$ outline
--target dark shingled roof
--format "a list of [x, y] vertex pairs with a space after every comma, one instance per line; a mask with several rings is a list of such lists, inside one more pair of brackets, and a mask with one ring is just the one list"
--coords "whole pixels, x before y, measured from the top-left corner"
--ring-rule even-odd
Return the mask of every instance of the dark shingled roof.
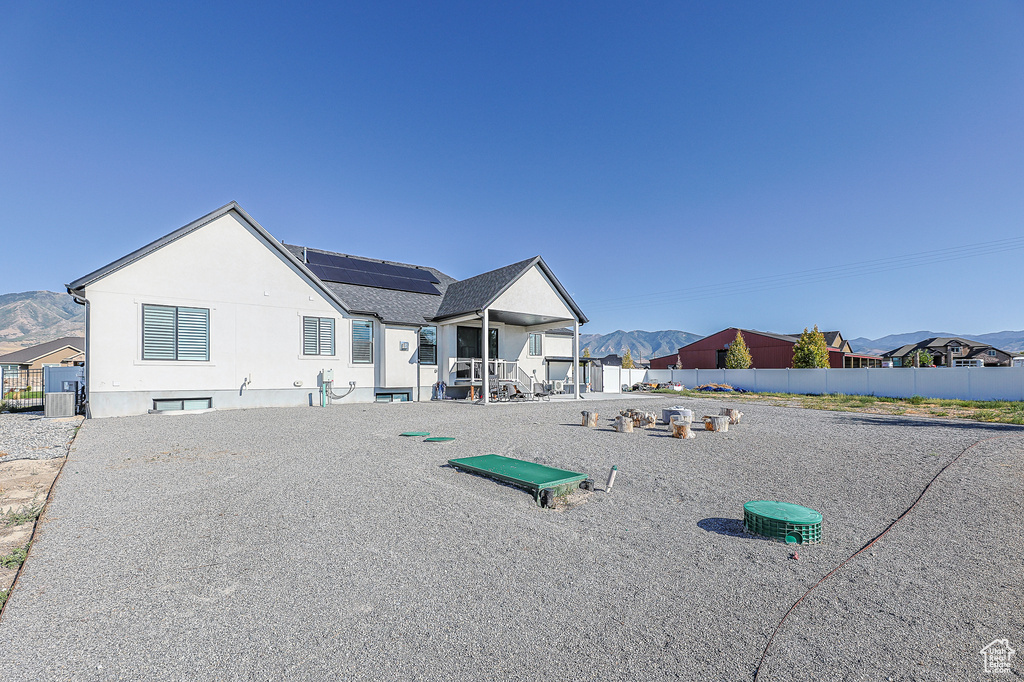
[[[837, 340], [841, 335], [839, 331], [821, 331], [822, 335], [823, 335], [828, 346], [833, 349], [840, 349], [840, 346], [836, 345]], [[789, 336], [797, 340], [802, 336], [802, 332], [798, 332], [794, 334], [788, 334], [785, 336]]]
[[534, 257], [454, 283], [448, 288], [443, 301], [435, 316], [439, 319], [481, 310], [494, 300], [504, 289], [537, 261], [539, 257]]
[[578, 318], [581, 324], [586, 323], [588, 319], [567, 292], [541, 257], [536, 256], [531, 258], [454, 283], [448, 288], [443, 301], [434, 319], [438, 320], [479, 311], [493, 303], [495, 299], [530, 268], [538, 266], [549, 280], [566, 304]]
[[68, 292], [77, 297], [90, 285], [118, 269], [128, 266], [164, 246], [184, 237], [226, 214], [234, 213], [245, 222], [275, 251], [286, 261], [291, 263], [329, 301], [352, 313], [373, 315], [386, 323], [417, 325], [442, 317], [477, 311], [485, 307], [531, 266], [538, 265], [583, 324], [588, 320], [565, 290], [540, 256], [494, 270], [460, 282], [434, 268], [361, 257], [316, 249], [305, 249], [327, 254], [421, 269], [432, 273], [440, 282], [435, 285], [440, 295], [401, 291], [322, 281], [305, 265], [304, 247], [282, 244], [254, 220], [235, 201], [230, 203], [67, 285]]
[[933, 337], [911, 344], [906, 344], [896, 349], [883, 353], [882, 357], [904, 357], [918, 350], [926, 350], [935, 351], [931, 354], [944, 353], [948, 345], [957, 345], [970, 349], [963, 357], [969, 359], [974, 358], [993, 350], [1008, 357], [1012, 357], [1011, 353], [995, 348], [991, 345], [958, 337]]
[[39, 358], [69, 346], [80, 352], [85, 350], [85, 339], [81, 337], [64, 337], [48, 342], [28, 347], [0, 356], [0, 364], [29, 364]]
[[[422, 269], [431, 273], [440, 281], [435, 286], [441, 295], [426, 294], [331, 282], [324, 282], [324, 285], [346, 303], [350, 312], [371, 314], [380, 317], [384, 323], [421, 325], [434, 317], [450, 285], [457, 283], [455, 279], [440, 271], [432, 268], [376, 259], [371, 259], [317, 249], [306, 249], [309, 251], [375, 262], [385, 262], [401, 266]], [[303, 261], [303, 247], [285, 244], [285, 246], [299, 261]]]

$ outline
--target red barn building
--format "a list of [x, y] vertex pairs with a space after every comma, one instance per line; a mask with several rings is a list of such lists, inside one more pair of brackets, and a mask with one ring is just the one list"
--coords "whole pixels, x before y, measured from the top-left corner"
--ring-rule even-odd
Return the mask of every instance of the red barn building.
[[[651, 359], [651, 369], [716, 369], [725, 367], [725, 357], [728, 347], [735, 339], [737, 331], [741, 332], [752, 359], [752, 367], [764, 369], [793, 367], [793, 348], [799, 339], [799, 335], [788, 335], [733, 328], [728, 328], [680, 348], [675, 354]], [[823, 332], [829, 347], [830, 368], [855, 367], [881, 367], [881, 357], [855, 354], [839, 332]]]

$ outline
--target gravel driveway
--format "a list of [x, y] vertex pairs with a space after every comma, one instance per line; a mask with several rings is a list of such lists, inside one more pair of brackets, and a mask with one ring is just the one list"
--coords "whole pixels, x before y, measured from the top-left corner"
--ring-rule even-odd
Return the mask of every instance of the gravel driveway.
[[[615, 434], [607, 421], [622, 406], [659, 409], [680, 399], [652, 397], [644, 401], [477, 406], [457, 404], [343, 405], [325, 409], [254, 410], [86, 421], [73, 447], [56, 494], [0, 629], [5, 672], [12, 679], [255, 679], [486, 680], [749, 680], [777, 620], [806, 589], [905, 511], [938, 469], [971, 444], [986, 438], [945, 473], [907, 519], [809, 596], [782, 627], [760, 680], [917, 680], [982, 679], [981, 648], [998, 637], [1024, 652], [1024, 541], [1021, 533], [1024, 433], [1021, 427], [745, 405], [743, 422], [720, 435], [699, 431], [693, 441], [672, 440], [664, 429]], [[494, 452], [591, 473], [601, 487], [612, 463], [620, 467], [614, 493], [592, 493], [584, 504], [563, 512], [539, 509], [528, 493], [450, 469], [446, 459]], [[813, 507], [824, 514], [824, 544], [802, 547], [794, 561], [791, 547], [741, 535], [742, 503], [754, 499], [781, 499]], [[453, 443], [434, 444], [397, 436], [410, 429], [457, 437]], [[590, 431], [577, 425], [584, 406], [599, 409], [601, 427]], [[688, 400], [698, 415], [717, 412], [723, 401]]]

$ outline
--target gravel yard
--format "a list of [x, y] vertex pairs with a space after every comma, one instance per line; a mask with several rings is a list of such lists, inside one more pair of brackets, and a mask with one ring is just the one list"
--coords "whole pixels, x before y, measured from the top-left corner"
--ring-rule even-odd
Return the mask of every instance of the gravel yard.
[[[982, 440], [945, 473], [908, 517], [804, 600], [782, 628], [762, 670], [760, 680], [935, 680], [983, 678], [980, 649], [998, 637], [1024, 652], [1023, 428], [972, 422], [816, 411], [744, 403], [744, 421], [726, 433], [697, 432], [695, 440], [673, 440], [665, 427], [621, 435], [610, 430], [610, 418], [623, 407], [663, 408], [681, 400], [652, 396], [639, 401], [472, 405], [424, 403], [219, 412], [88, 421], [81, 429], [0, 629], [5, 673], [12, 679], [379, 679], [750, 680], [776, 622], [806, 589], [882, 530], [911, 504], [934, 474], [967, 446]], [[590, 473], [601, 488], [612, 464], [620, 469], [613, 493], [594, 492], [566, 511], [543, 510], [523, 491], [453, 470], [445, 460], [490, 452]], [[824, 515], [823, 544], [798, 549], [741, 534], [742, 503], [755, 499], [780, 499], [812, 507]], [[412, 429], [458, 438], [438, 445], [397, 435]], [[725, 401], [686, 399], [697, 415], [716, 414]], [[600, 428], [580, 428], [580, 409], [598, 409]]]
[[50, 459], [64, 456], [77, 428], [84, 420], [80, 416], [64, 418], [43, 419], [42, 412], [25, 412], [21, 413], [0, 413], [0, 463], [23, 459]]

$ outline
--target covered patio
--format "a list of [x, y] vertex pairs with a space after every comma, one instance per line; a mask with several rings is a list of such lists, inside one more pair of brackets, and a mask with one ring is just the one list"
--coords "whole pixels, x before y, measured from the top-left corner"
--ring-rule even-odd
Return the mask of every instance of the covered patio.
[[553, 328], [566, 327], [572, 329], [571, 348], [559, 347], [557, 356], [565, 356], [571, 367], [571, 384], [573, 396], [580, 396], [581, 375], [571, 358], [579, 356], [579, 328], [587, 319], [539, 256], [452, 285], [434, 321], [438, 323], [446, 365], [448, 386], [460, 390], [467, 389], [470, 397], [478, 397], [483, 405], [500, 395], [532, 395], [547, 379], [549, 349], [546, 345], [557, 346], [557, 340], [544, 335]]

